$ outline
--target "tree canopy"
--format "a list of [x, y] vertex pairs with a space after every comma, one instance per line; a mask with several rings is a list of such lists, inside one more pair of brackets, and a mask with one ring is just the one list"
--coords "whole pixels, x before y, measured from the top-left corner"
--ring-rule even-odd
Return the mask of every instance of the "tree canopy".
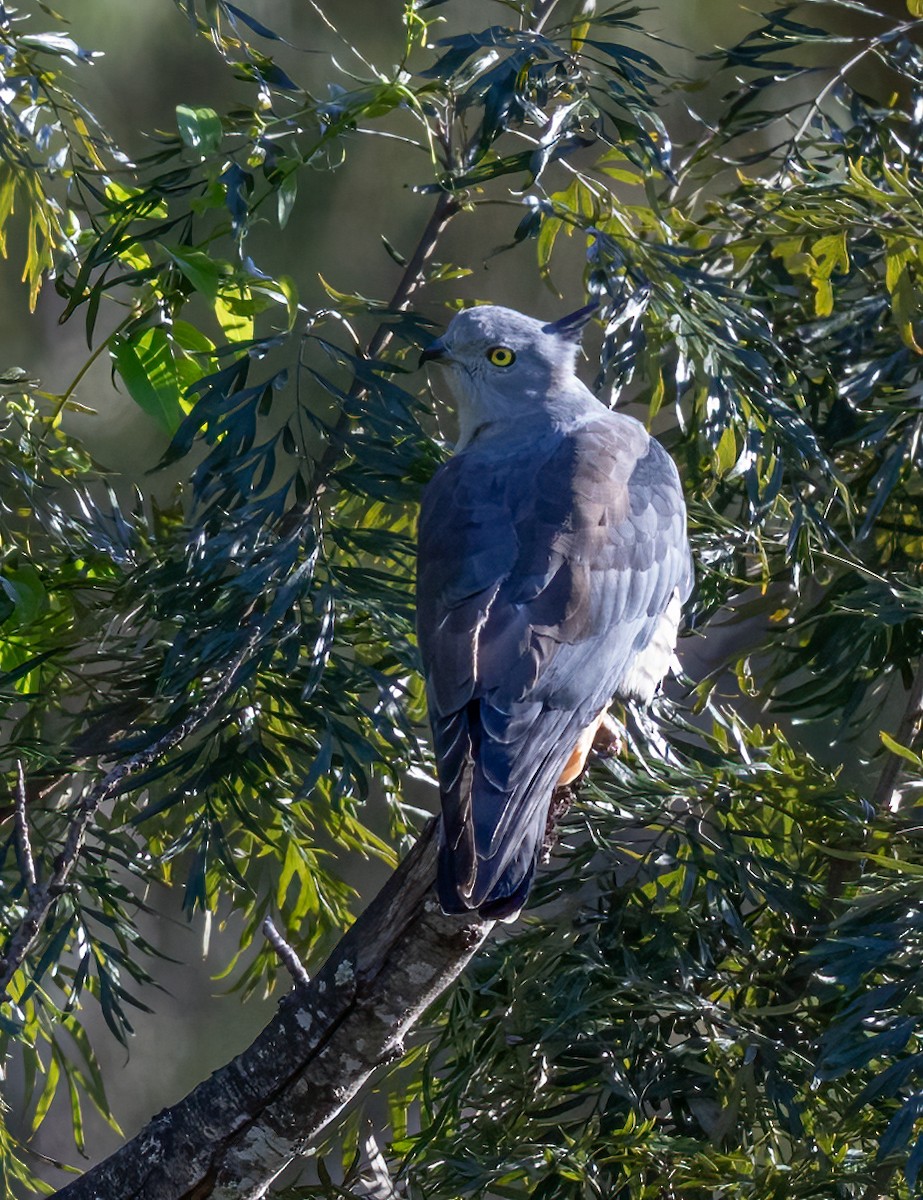
[[[491, 937], [396, 1059], [376, 1075], [371, 1139], [358, 1104], [330, 1125], [303, 1181], [287, 1181], [285, 1196], [702, 1198], [915, 1195], [923, 1161], [923, 864], [918, 833], [923, 703], [923, 319], [923, 5], [821, 0], [762, 5], [739, 39], [696, 60], [658, 32], [664, 15], [624, 0], [428, 0], [322, 8], [310, 0], [296, 29], [244, 1], [178, 0], [188, 39], [206, 43], [228, 85], [204, 105], [192, 84], [167, 130], [152, 123], [131, 151], [91, 110], [85, 76], [108, 69], [49, 6], [0, 7], [0, 252], [24, 274], [18, 301], [83, 330], [87, 350], [67, 387], [47, 391], [35, 363], [0, 362], [0, 696], [2, 703], [0, 1038], [11, 1084], [0, 1139], [0, 1179], [7, 1195], [54, 1190], [66, 1178], [36, 1151], [48, 1113], [68, 1108], [79, 1166], [87, 1105], [114, 1122], [97, 1056], [97, 1013], [122, 1044], [156, 1004], [161, 954], [145, 932], [154, 884], [176, 889], [191, 922], [236, 930], [224, 975], [242, 996], [288, 986], [284, 944], [263, 934], [267, 916], [312, 973], [369, 897], [356, 882], [356, 859], [396, 863], [436, 802], [413, 623], [414, 531], [419, 490], [451, 448], [451, 430], [415, 368], [419, 350], [458, 305], [484, 300], [557, 313], [596, 301], [586, 369], [601, 398], [640, 414], [675, 457], [688, 499], [697, 578], [680, 653], [685, 668], [649, 714], [623, 710], [624, 753], [592, 768], [523, 920]], [[159, 454], [134, 470], [93, 452], [95, 366], [107, 361], [120, 408], [135, 407]], [[296, 247], [325, 264], [342, 253], [344, 278], [291, 276]], [[392, 216], [406, 246], [378, 224]]]

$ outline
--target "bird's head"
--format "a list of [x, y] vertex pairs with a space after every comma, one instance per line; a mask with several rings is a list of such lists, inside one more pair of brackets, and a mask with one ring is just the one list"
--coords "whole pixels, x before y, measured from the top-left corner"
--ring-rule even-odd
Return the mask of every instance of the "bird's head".
[[550, 324], [500, 306], [481, 306], [462, 311], [453, 318], [444, 336], [431, 343], [421, 354], [420, 365], [432, 362], [444, 366], [458, 407], [462, 445], [468, 442], [476, 429], [488, 422], [507, 420], [529, 420], [573, 379], [580, 335], [592, 308]]

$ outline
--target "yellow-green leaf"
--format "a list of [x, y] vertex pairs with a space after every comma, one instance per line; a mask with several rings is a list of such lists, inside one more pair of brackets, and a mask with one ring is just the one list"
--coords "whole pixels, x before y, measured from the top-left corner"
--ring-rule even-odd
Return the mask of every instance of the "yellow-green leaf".
[[53, 1054], [48, 1065], [45, 1083], [34, 1113], [31, 1125], [31, 1132], [34, 1133], [42, 1123], [46, 1116], [57, 1091], [57, 1087], [60, 1077], [60, 1067], [56, 1055]]
[[905, 760], [917, 768], [923, 765], [923, 758], [912, 750], [898, 742], [883, 730], [879, 732], [879, 736], [882, 743], [889, 751]]
[[215, 300], [215, 313], [225, 335], [229, 342], [251, 341], [254, 335], [254, 315], [255, 309], [249, 288], [245, 285], [239, 285], [235, 288], [223, 288]]
[[730, 472], [737, 460], [738, 453], [736, 435], [732, 427], [728, 425], [723, 432], [715, 451], [715, 456], [718, 473], [722, 476]]

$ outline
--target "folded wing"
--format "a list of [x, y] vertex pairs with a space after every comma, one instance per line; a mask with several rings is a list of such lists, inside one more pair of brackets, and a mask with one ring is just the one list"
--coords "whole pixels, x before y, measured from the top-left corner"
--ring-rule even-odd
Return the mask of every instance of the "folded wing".
[[645, 650], [657, 645], [665, 611], [686, 597], [691, 578], [682, 493], [673, 462], [635, 421], [603, 411], [577, 432], [473, 444], [442, 467], [425, 491], [419, 531], [418, 624], [442, 798], [444, 833], [440, 863], [440, 900], [447, 912], [478, 908], [485, 915], [503, 916], [522, 906], [540, 851], [551, 792], [581, 733], [619, 691], [646, 699], [664, 671], [642, 670]]

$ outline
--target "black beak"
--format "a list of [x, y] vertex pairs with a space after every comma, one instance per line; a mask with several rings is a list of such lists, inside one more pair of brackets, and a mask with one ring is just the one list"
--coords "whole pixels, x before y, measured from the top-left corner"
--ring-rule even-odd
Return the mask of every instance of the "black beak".
[[421, 353], [418, 365], [421, 369], [426, 364], [430, 362], [442, 362], [446, 361], [448, 357], [445, 345], [441, 339], [437, 339], [428, 346]]

